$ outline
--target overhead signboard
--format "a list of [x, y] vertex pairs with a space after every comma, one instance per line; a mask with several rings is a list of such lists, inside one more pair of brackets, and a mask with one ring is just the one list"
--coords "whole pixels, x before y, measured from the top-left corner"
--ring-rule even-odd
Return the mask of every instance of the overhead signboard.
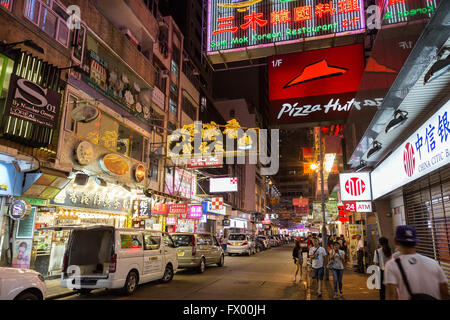
[[226, 178], [210, 178], [210, 193], [233, 192], [237, 192], [238, 188], [237, 177], [228, 177]]
[[237, 50], [244, 50], [248, 47], [260, 46], [261, 47], [279, 45], [284, 42], [293, 42], [318, 37], [337, 36], [360, 32], [365, 29], [364, 16], [364, 5], [362, 0], [332, 0], [328, 1], [314, 0], [208, 0], [207, 40], [207, 53], [213, 54], [219, 51], [232, 49]]
[[448, 102], [442, 107], [432, 116], [415, 132], [405, 141], [385, 160], [371, 173], [373, 193], [373, 199], [376, 199], [443, 166], [450, 162], [450, 123], [448, 119], [448, 114], [450, 110], [450, 101], [446, 101]]
[[218, 168], [223, 166], [223, 158], [220, 156], [206, 156], [204, 157], [194, 157], [189, 159], [188, 167], [191, 168]]
[[355, 99], [364, 70], [364, 50], [362, 44], [351, 45], [296, 53], [271, 57], [268, 60], [270, 113], [270, 121], [274, 124], [283, 124], [325, 121], [345, 120], [350, 110], [355, 103]]
[[390, 25], [400, 23], [427, 18], [430, 18], [433, 13], [434, 13], [436, 8], [439, 1], [435, 0], [378, 0], [378, 4], [381, 8], [385, 8], [383, 19], [383, 25]]
[[226, 215], [226, 208], [227, 207], [223, 206], [222, 209], [215, 209], [213, 206], [211, 201], [203, 201], [202, 204], [203, 209], [203, 213], [211, 213], [221, 215]]
[[369, 201], [365, 202], [361, 202], [346, 202], [344, 203], [345, 209], [345, 211], [349, 212], [353, 212], [368, 213], [373, 212], [372, 207], [372, 202]]
[[360, 172], [358, 173], [346, 173], [340, 174], [340, 183], [341, 201], [359, 201], [372, 200], [372, 195], [370, 177], [370, 172]]

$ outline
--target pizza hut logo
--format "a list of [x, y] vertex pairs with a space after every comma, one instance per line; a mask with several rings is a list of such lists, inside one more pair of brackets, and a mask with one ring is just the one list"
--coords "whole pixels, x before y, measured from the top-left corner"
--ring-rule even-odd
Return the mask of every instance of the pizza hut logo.
[[357, 177], [353, 177], [353, 178], [348, 179], [345, 184], [345, 189], [347, 193], [353, 196], [358, 196], [362, 195], [365, 191], [366, 190], [366, 186], [365, 182], [361, 179]]
[[403, 156], [405, 173], [410, 177], [414, 174], [415, 166], [415, 160], [414, 149], [412, 145], [408, 142], [405, 147], [405, 148]]

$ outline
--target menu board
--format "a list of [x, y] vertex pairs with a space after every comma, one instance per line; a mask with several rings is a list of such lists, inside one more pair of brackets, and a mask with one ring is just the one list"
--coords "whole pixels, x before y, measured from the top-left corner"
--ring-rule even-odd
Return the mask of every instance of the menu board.
[[17, 230], [16, 238], [22, 239], [23, 238], [33, 238], [34, 228], [34, 224], [36, 211], [36, 207], [32, 207], [30, 214], [25, 218], [19, 221], [18, 227]]

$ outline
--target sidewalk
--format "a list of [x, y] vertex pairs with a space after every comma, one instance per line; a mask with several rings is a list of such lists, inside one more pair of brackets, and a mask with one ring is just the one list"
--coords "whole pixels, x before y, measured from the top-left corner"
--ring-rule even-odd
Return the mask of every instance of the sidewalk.
[[45, 280], [46, 288], [46, 295], [45, 299], [47, 300], [51, 300], [60, 298], [76, 294], [73, 290], [65, 288], [60, 287], [60, 278], [56, 278], [58, 279]]

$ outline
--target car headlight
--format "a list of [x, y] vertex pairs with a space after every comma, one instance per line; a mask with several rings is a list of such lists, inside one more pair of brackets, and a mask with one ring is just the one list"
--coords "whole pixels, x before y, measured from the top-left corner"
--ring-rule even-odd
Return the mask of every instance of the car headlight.
[[40, 274], [38, 274], [38, 279], [43, 282], [45, 282], [45, 281], [44, 277]]

